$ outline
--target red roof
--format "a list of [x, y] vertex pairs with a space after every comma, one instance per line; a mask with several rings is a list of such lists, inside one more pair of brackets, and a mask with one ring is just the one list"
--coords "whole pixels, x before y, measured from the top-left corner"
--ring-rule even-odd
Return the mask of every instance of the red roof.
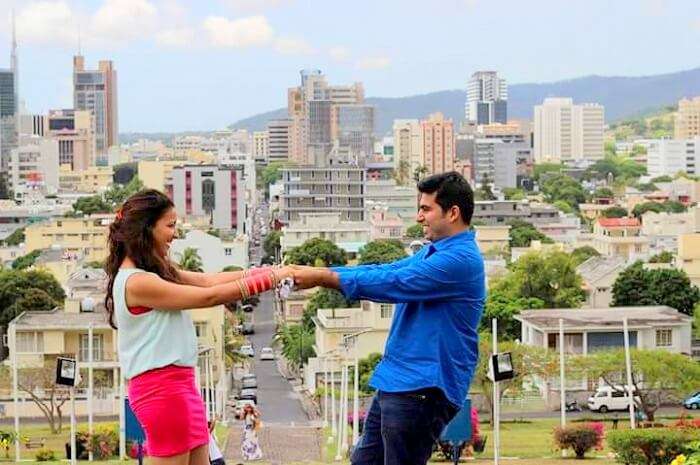
[[599, 218], [598, 221], [601, 226], [609, 228], [612, 227], [639, 227], [641, 224], [637, 218]]

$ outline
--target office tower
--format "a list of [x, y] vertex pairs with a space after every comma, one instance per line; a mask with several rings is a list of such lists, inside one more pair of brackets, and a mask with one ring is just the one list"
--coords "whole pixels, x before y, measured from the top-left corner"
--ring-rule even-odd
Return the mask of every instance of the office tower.
[[17, 146], [17, 118], [19, 102], [18, 89], [18, 63], [16, 33], [15, 28], [14, 15], [13, 13], [12, 24], [12, 39], [10, 63], [10, 68], [4, 69], [0, 68], [0, 174], [7, 182], [7, 175], [10, 157], [10, 151]]
[[674, 139], [687, 139], [700, 136], [700, 95], [691, 99], [681, 99], [678, 103], [678, 111], [676, 117], [674, 128]]
[[109, 148], [118, 144], [118, 111], [117, 88], [117, 73], [112, 61], [106, 60], [100, 61], [96, 70], [85, 70], [84, 56], [78, 55], [73, 59], [74, 109], [79, 110], [85, 110], [92, 111], [95, 121], [95, 144], [98, 164], [106, 164], [107, 154]]
[[696, 175], [699, 171], [696, 166], [696, 161], [700, 161], [700, 136], [684, 139], [663, 139], [645, 140], [644, 142], [647, 147], [647, 171], [650, 177], [669, 176], [674, 176], [681, 172], [691, 175]]
[[44, 130], [45, 136], [58, 142], [59, 160], [59, 165], [68, 165], [72, 171], [81, 171], [96, 165], [95, 117], [91, 111], [78, 111], [71, 109], [50, 110], [45, 120], [46, 125]]
[[473, 74], [467, 85], [467, 99], [465, 107], [465, 115], [467, 122], [475, 124], [507, 123], [507, 87], [506, 80], [498, 76], [498, 72], [492, 71], [478, 71]]
[[285, 161], [289, 159], [290, 136], [290, 129], [292, 122], [289, 118], [269, 120], [267, 127], [268, 141], [268, 161]]
[[256, 163], [265, 163], [268, 161], [269, 151], [269, 136], [267, 131], [254, 131], [253, 134], [253, 158]]
[[571, 98], [546, 98], [542, 104], [534, 107], [534, 139], [535, 163], [550, 162], [573, 162], [581, 160], [595, 160], [602, 159], [604, 155], [604, 107], [598, 104], [590, 103], [574, 105]]
[[339, 147], [348, 147], [352, 158], [362, 162], [371, 157], [373, 153], [375, 110], [374, 105], [358, 104], [339, 104], [332, 106], [331, 125], [331, 139], [338, 142]]
[[528, 143], [522, 141], [518, 142], [494, 138], [476, 138], [474, 142], [473, 167], [473, 176], [475, 184], [480, 185], [486, 180], [499, 188], [509, 188], [522, 187], [522, 181], [528, 177], [528, 169], [532, 169], [532, 152]]
[[424, 170], [424, 176], [451, 171], [454, 169], [455, 154], [454, 139], [454, 129], [452, 119], [445, 119], [442, 113], [434, 113], [429, 116], [427, 120], [421, 121], [423, 149], [421, 166]]

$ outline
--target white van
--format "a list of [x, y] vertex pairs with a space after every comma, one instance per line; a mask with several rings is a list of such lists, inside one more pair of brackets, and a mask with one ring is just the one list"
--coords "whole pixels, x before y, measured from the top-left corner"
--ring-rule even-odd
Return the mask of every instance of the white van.
[[[593, 396], [588, 398], [588, 408], [592, 411], [596, 411], [603, 413], [614, 410], [627, 410], [629, 407], [629, 389], [622, 386], [615, 386], [615, 388], [606, 385], [598, 387], [597, 391]], [[640, 399], [635, 389], [634, 391], [634, 400], [637, 407], [640, 403]]]

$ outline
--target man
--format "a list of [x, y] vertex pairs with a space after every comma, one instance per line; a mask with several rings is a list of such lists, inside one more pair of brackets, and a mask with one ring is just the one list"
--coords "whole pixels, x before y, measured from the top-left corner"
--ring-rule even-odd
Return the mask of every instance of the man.
[[428, 177], [417, 183], [420, 194], [417, 220], [423, 227], [426, 239], [432, 241], [413, 256], [389, 264], [329, 268], [298, 267], [293, 276], [298, 287], [307, 288], [319, 285], [340, 290], [347, 299], [397, 303], [383, 358], [376, 369], [369, 384], [377, 390], [366, 418], [362, 436], [351, 457], [352, 465], [425, 465], [430, 457], [434, 443], [444, 427], [454, 416], [465, 400], [478, 357], [478, 328], [485, 297], [484, 265], [470, 223], [474, 208], [473, 193], [467, 181], [457, 172], [449, 172]]

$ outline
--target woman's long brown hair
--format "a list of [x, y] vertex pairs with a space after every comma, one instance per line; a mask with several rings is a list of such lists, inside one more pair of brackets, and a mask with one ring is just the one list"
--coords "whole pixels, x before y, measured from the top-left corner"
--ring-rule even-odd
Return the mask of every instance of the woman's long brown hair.
[[107, 293], [105, 297], [105, 306], [109, 315], [109, 323], [115, 330], [113, 288], [115, 278], [124, 259], [128, 256], [135, 264], [137, 268], [158, 274], [163, 279], [174, 282], [178, 282], [177, 270], [169, 260], [159, 255], [155, 248], [152, 230], [159, 218], [175, 205], [163, 192], [152, 189], [145, 189], [131, 196], [118, 211], [114, 222], [110, 225], [108, 238], [109, 250], [109, 255], [105, 263], [105, 269], [108, 279]]

